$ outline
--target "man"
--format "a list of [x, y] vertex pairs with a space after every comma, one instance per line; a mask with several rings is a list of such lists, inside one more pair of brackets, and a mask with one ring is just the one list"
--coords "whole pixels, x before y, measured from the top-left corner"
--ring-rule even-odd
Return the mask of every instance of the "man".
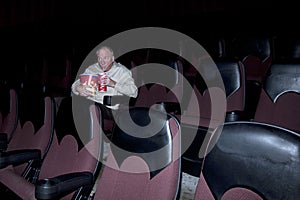
[[115, 62], [113, 50], [107, 46], [103, 46], [98, 49], [96, 53], [98, 60], [98, 62], [88, 67], [83, 74], [96, 75], [103, 73], [106, 75], [101, 78], [101, 82], [107, 86], [107, 92], [102, 92], [97, 90], [95, 91], [91, 91], [88, 85], [81, 84], [79, 79], [75, 81], [72, 85], [72, 92], [77, 95], [83, 96], [93, 101], [98, 102], [101, 107], [103, 113], [103, 117], [112, 119], [111, 109], [116, 110], [118, 109], [119, 105], [107, 106], [103, 106], [103, 100], [104, 96], [125, 95], [131, 97], [137, 97], [138, 90], [133, 78], [130, 70], [123, 65], [119, 63]]

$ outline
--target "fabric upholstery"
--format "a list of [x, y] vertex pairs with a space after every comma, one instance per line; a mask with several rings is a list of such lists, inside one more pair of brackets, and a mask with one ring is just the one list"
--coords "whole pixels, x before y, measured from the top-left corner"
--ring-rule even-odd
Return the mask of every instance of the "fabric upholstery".
[[[123, 129], [115, 128], [113, 134], [112, 141], [117, 147], [112, 146], [107, 158], [103, 172], [99, 180], [94, 199], [129, 199], [133, 200], [146, 199], [160, 199], [164, 200], [169, 199], [175, 199], [178, 193], [180, 178], [180, 161], [179, 157], [180, 153], [180, 128], [177, 119], [168, 114], [168, 119], [164, 118], [165, 115], [160, 112], [155, 110], [150, 114], [151, 120], [149, 117], [148, 108], [139, 108], [135, 107], [130, 109], [132, 119], [137, 126], [147, 127], [143, 130], [139, 128], [130, 127], [126, 126], [125, 130]], [[128, 118], [125, 118], [125, 112], [120, 114], [117, 123], [121, 125], [128, 124]], [[128, 150], [122, 155], [119, 149]], [[160, 127], [157, 134], [155, 130], [156, 127]], [[142, 137], [135, 137], [130, 134], [135, 134]], [[150, 120], [153, 124], [148, 127]], [[135, 131], [135, 133], [131, 133], [127, 131]], [[126, 133], [132, 136], [125, 136]], [[153, 136], [149, 137], [152, 133]]]

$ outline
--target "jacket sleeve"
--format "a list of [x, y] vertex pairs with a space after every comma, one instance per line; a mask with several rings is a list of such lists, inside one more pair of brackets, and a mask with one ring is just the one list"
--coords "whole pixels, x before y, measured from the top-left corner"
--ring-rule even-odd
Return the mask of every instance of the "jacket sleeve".
[[116, 82], [115, 88], [118, 92], [128, 96], [136, 98], [137, 96], [138, 90], [136, 85], [135, 84], [134, 79], [133, 79], [130, 71], [126, 71], [128, 72], [122, 74], [119, 80], [119, 81]]

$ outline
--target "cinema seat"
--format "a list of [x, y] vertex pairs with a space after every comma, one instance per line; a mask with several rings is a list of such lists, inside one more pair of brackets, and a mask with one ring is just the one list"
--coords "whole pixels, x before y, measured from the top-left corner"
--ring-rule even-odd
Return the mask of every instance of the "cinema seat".
[[[23, 95], [19, 95], [19, 114], [18, 123], [12, 137], [7, 146], [7, 149], [1, 153], [0, 160], [1, 158], [0, 174], [6, 174], [6, 167], [13, 165], [13, 172], [31, 181], [37, 165], [38, 166], [40, 162], [46, 155], [49, 149], [50, 144], [51, 144], [54, 132], [54, 122], [55, 112], [53, 99], [49, 97], [37, 96], [34, 98], [30, 98], [30, 96]], [[0, 182], [4, 181], [1, 177]], [[22, 152], [23, 156], [19, 156]]]
[[299, 199], [300, 195], [300, 189], [299, 191], [300, 181], [299, 177], [300, 171], [299, 165], [300, 163], [300, 134], [279, 127], [264, 123], [250, 122], [229, 122], [217, 128], [212, 136], [205, 155], [199, 180], [194, 198], [196, 200], [230, 200], [235, 199], [252, 200], [275, 199], [285, 199], [290, 200]]
[[48, 153], [42, 163], [39, 173], [37, 174], [36, 181], [31, 183], [26, 180], [14, 172], [11, 166], [7, 167], [5, 173], [0, 173], [1, 183], [8, 188], [6, 192], [1, 194], [3, 196], [8, 198], [12, 196], [24, 199], [87, 199], [89, 196], [94, 184], [101, 165], [101, 141], [102, 135], [100, 121], [101, 123], [101, 115], [99, 107], [95, 105], [89, 106], [89, 113], [88, 119], [90, 128], [86, 130], [85, 141], [82, 148], [79, 148], [79, 144], [83, 141], [79, 141], [73, 136], [67, 132], [65, 136], [60, 141], [55, 134]]
[[162, 200], [175, 199], [179, 193], [181, 167], [180, 162], [180, 127], [176, 118], [169, 114], [152, 109], [140, 107], [136, 107], [119, 113], [114, 130], [111, 143], [111, 147], [109, 152], [101, 175], [99, 179], [94, 198], [95, 200], [122, 199], [140, 200], [141, 199], [151, 199]]
[[283, 64], [274, 64], [270, 67], [270, 71], [266, 79], [261, 92], [259, 98], [258, 104], [255, 112], [254, 121], [263, 122], [272, 124], [284, 127], [293, 131], [300, 132], [300, 125], [299, 121], [300, 115], [300, 80], [299, 78], [300, 64], [293, 64], [287, 63]]
[[18, 97], [17, 93], [15, 89], [6, 87], [4, 86], [0, 86], [1, 97], [0, 100], [0, 147], [0, 151], [3, 151], [7, 149], [7, 146], [12, 137], [13, 134], [17, 126], [18, 116]]

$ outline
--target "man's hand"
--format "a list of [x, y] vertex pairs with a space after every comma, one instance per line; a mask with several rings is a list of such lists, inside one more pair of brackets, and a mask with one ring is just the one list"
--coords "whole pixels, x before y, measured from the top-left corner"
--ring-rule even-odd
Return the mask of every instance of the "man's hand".
[[116, 82], [111, 79], [110, 77], [106, 76], [102, 76], [100, 82], [102, 83], [100, 84], [106, 85], [110, 87], [115, 87]]
[[87, 97], [85, 96], [94, 96], [95, 94], [95, 89], [91, 87], [85, 85], [79, 84], [76, 88], [76, 89], [79, 93], [79, 95]]

